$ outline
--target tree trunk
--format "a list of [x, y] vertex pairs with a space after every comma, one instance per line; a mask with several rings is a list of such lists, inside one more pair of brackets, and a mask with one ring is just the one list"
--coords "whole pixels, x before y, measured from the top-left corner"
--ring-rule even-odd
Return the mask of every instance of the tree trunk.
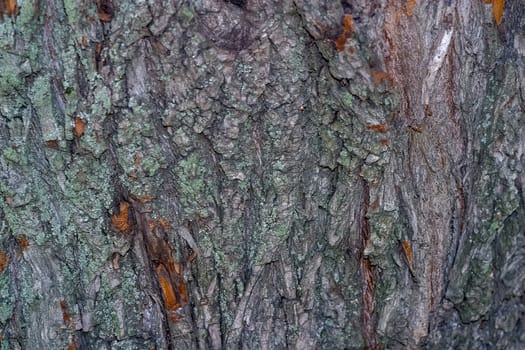
[[521, 0], [435, 0], [195, 0], [191, 1], [99, 0], [1, 0], [0, 39], [0, 177], [0, 335], [1, 349], [520, 349], [525, 346], [525, 178], [524, 165], [525, 13]]

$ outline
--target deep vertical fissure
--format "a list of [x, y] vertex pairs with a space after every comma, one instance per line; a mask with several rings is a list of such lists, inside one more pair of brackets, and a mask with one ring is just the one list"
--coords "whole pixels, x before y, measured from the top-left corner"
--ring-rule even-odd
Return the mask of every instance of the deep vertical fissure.
[[359, 216], [360, 224], [360, 252], [359, 256], [363, 287], [362, 291], [363, 295], [363, 311], [362, 315], [363, 327], [363, 336], [366, 349], [378, 349], [375, 336], [376, 329], [375, 310], [375, 293], [376, 281], [374, 269], [368, 256], [364, 253], [370, 237], [370, 225], [367, 217], [367, 213], [370, 199], [369, 187], [367, 182], [363, 180], [363, 194]]

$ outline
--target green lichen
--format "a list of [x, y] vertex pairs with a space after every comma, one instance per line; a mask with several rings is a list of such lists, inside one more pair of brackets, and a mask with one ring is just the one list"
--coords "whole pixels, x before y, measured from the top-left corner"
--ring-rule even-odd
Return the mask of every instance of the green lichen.
[[20, 71], [18, 67], [21, 65], [20, 58], [18, 55], [12, 55], [8, 53], [3, 53], [0, 57], [0, 95], [9, 95], [15, 91], [23, 87], [25, 81], [20, 75]]
[[[91, 116], [96, 117], [99, 122], [102, 122], [105, 118], [107, 114], [111, 109], [112, 102], [111, 101], [111, 90], [106, 86], [102, 84], [97, 84], [94, 93], [94, 102], [91, 106], [92, 110]], [[142, 123], [138, 123], [142, 127], [147, 127]]]
[[2, 272], [0, 272], [0, 322], [5, 324], [7, 320], [11, 318], [13, 312], [15, 300], [13, 293], [11, 293], [10, 286], [9, 275], [5, 270]]
[[396, 221], [396, 217], [395, 214], [389, 213], [382, 213], [369, 216], [370, 232], [370, 238], [367, 246], [365, 249], [365, 254], [369, 256], [374, 265], [384, 266], [388, 266], [389, 261], [385, 261], [388, 257], [388, 252], [392, 250], [392, 245], [396, 243], [397, 239], [393, 234], [394, 230], [394, 225]]
[[37, 114], [40, 118], [40, 124], [44, 138], [44, 140], [58, 140], [62, 138], [63, 130], [59, 125], [55, 114], [53, 98], [51, 94], [50, 78], [46, 75], [43, 75], [36, 78], [33, 83], [29, 96]]
[[78, 1], [72, 0], [64, 0], [63, 4], [65, 11], [66, 17], [71, 28], [75, 28], [79, 25], [80, 21], [80, 14], [78, 5], [79, 5]]
[[16, 164], [19, 164], [20, 162], [20, 156], [18, 152], [15, 148], [11, 147], [7, 147], [9, 148], [4, 149], [2, 153], [3, 158]]
[[8, 20], [0, 22], [0, 49], [2, 49], [2, 51], [10, 51], [15, 46], [14, 44], [14, 40], [15, 28], [12, 24], [12, 19], [8, 19]]
[[342, 107], [347, 108], [351, 108], [353, 104], [354, 100], [354, 96], [350, 93], [348, 91], [344, 91], [346, 92], [341, 93], [340, 100]]
[[[35, 16], [35, 9], [39, 8], [36, 6], [34, 1], [24, 1], [23, 5], [19, 6], [19, 10], [18, 14], [16, 18], [16, 23], [17, 27], [21, 28], [20, 34], [24, 35], [28, 35], [33, 32], [30, 28], [40, 23]], [[37, 46], [36, 42], [32, 42], [32, 46]]]
[[140, 350], [156, 348], [154, 343], [150, 341], [147, 341], [142, 339], [132, 340], [134, 339], [130, 339], [128, 340], [116, 341], [112, 342], [111, 347], [112, 350]]
[[183, 4], [179, 9], [177, 16], [179, 20], [179, 22], [185, 29], [189, 26], [193, 19], [195, 15], [191, 8], [189, 7], [185, 4]]
[[177, 175], [181, 193], [181, 200], [185, 212], [193, 216], [197, 213], [201, 213], [206, 206], [203, 201], [207, 196], [206, 192], [207, 190], [206, 178], [208, 174], [206, 172], [207, 167], [205, 161], [198, 154], [194, 153], [189, 156], [178, 163], [175, 171]]

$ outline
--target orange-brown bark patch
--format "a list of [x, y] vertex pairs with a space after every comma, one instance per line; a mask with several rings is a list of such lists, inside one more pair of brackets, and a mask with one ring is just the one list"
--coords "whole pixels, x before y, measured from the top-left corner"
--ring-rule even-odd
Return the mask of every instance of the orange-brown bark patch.
[[405, 3], [405, 14], [408, 16], [413, 16], [414, 10], [417, 5], [417, 1], [415, 0], [407, 0]]
[[374, 70], [376, 69], [371, 69], [371, 73], [374, 80], [378, 85], [386, 81], [387, 82], [390, 84], [393, 84], [393, 79], [390, 73], [382, 71]]
[[119, 207], [119, 213], [112, 216], [112, 223], [114, 228], [118, 231], [124, 233], [130, 233], [132, 228], [129, 212], [130, 211], [129, 207], [129, 203], [125, 201], [121, 201]]
[[18, 11], [17, 0], [0, 0], [0, 19], [3, 14], [5, 14], [8, 16], [16, 16], [18, 15]]
[[102, 22], [110, 22], [112, 19], [114, 15], [113, 7], [111, 1], [109, 0], [98, 0], [97, 3], [97, 8], [99, 20]]
[[504, 8], [505, 0], [493, 0], [492, 3], [492, 11], [493, 17], [497, 25], [500, 25], [502, 21], [503, 12]]
[[29, 244], [29, 240], [25, 235], [24, 237], [23, 235], [16, 238], [16, 241], [18, 245], [20, 252], [22, 252], [28, 247], [30, 243]]
[[173, 311], [180, 307], [181, 304], [178, 301], [176, 296], [175, 291], [169, 279], [169, 275], [162, 265], [157, 266], [157, 273], [159, 284], [161, 288], [165, 304], [167, 310]]
[[413, 269], [413, 258], [411, 245], [410, 241], [407, 241], [405, 240], [401, 242], [401, 245], [410, 268]]
[[343, 33], [334, 41], [336, 48], [337, 51], [343, 51], [346, 43], [347, 39], [351, 37], [352, 33], [355, 32], [355, 27], [352, 16], [348, 14], [347, 14], [343, 16]]
[[48, 140], [47, 142], [46, 140], [46, 144], [45, 142], [47, 148], [56, 149], [60, 148], [59, 147], [59, 142], [56, 140]]
[[86, 121], [81, 118], [77, 117], [75, 117], [74, 122], [73, 133], [75, 137], [79, 138], [82, 136], [83, 136], [86, 123]]
[[9, 262], [9, 257], [2, 251], [0, 251], [0, 272], [3, 272], [8, 264]]
[[388, 126], [385, 124], [368, 124], [367, 127], [367, 129], [377, 132], [382, 133], [386, 133], [388, 130]]

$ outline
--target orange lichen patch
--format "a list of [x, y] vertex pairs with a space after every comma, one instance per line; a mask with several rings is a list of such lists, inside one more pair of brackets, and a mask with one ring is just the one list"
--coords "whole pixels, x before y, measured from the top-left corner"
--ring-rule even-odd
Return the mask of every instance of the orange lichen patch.
[[415, 0], [407, 0], [405, 3], [405, 14], [408, 16], [413, 16], [413, 14], [414, 10], [417, 5], [417, 1]]
[[63, 319], [64, 323], [68, 324], [71, 320], [71, 317], [67, 310], [67, 305], [65, 301], [66, 300], [61, 300], [60, 303], [61, 311], [62, 309]]
[[409, 241], [403, 240], [405, 241], [401, 241], [401, 245], [408, 263], [410, 269], [413, 270], [413, 258], [411, 245], [410, 241]]
[[393, 79], [390, 73], [382, 71], [374, 70], [376, 69], [371, 69], [371, 73], [377, 85], [378, 84], [379, 85], [385, 81], [389, 83], [389, 84], [393, 84]]
[[503, 12], [504, 8], [505, 0], [493, 0], [492, 3], [492, 11], [493, 17], [497, 25], [500, 25], [502, 21]]
[[0, 251], [0, 272], [3, 272], [8, 264], [9, 262], [9, 257], [2, 251]]
[[56, 149], [60, 148], [59, 147], [59, 142], [56, 140], [47, 140], [45, 144], [47, 148]]
[[121, 201], [119, 205], [119, 214], [113, 215], [112, 220], [113, 227], [120, 232], [125, 233], [130, 233], [132, 228], [131, 222], [129, 214], [130, 209], [129, 208], [129, 203], [125, 201]]
[[386, 133], [388, 130], [388, 128], [386, 124], [368, 124], [367, 127], [367, 129], [377, 132], [382, 133]]
[[99, 20], [102, 22], [110, 22], [112, 19], [114, 14], [113, 11], [113, 7], [110, 0], [98, 0], [97, 3], [97, 8]]
[[78, 117], [75, 117], [74, 122], [73, 133], [75, 137], [79, 138], [82, 136], [83, 136], [86, 123], [86, 121]]
[[380, 142], [383, 146], [389, 146], [390, 142], [389, 144], [389, 140], [385, 139], [381, 139]]

